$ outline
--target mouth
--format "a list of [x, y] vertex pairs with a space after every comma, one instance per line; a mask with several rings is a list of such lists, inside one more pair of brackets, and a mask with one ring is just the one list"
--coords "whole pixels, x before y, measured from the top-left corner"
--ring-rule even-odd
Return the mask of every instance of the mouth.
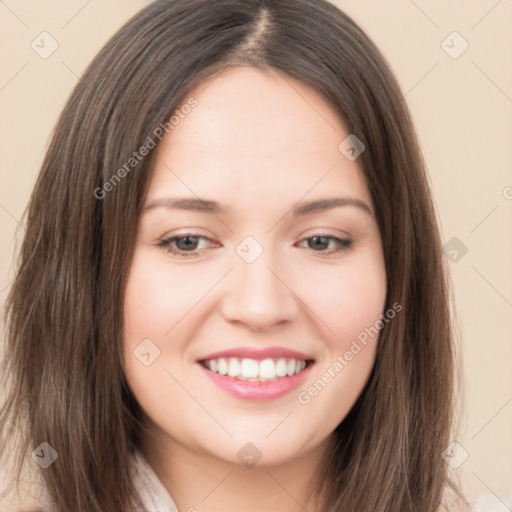
[[261, 401], [275, 399], [291, 392], [305, 382], [315, 363], [314, 359], [303, 359], [292, 357], [283, 357], [258, 359], [234, 357], [215, 357], [196, 361], [197, 365], [206, 377], [221, 390], [239, 399]]
[[286, 357], [258, 359], [233, 357], [222, 357], [218, 358], [204, 359], [197, 362], [212, 373], [233, 378], [241, 381], [254, 382], [271, 382], [295, 376], [303, 372], [314, 363], [314, 359], [303, 359]]

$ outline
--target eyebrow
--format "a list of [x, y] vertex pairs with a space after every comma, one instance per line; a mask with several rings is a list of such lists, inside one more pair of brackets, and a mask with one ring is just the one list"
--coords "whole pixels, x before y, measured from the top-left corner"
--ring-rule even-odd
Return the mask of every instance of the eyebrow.
[[[149, 203], [143, 208], [143, 213], [157, 208], [176, 209], [220, 215], [230, 215], [234, 212], [231, 207], [221, 206], [217, 201], [195, 198], [164, 197], [155, 199]], [[372, 216], [374, 215], [367, 203], [359, 199], [350, 197], [334, 197], [314, 200], [305, 202], [297, 203], [292, 210], [292, 216], [303, 216], [317, 213], [338, 207], [352, 206], [358, 208]]]

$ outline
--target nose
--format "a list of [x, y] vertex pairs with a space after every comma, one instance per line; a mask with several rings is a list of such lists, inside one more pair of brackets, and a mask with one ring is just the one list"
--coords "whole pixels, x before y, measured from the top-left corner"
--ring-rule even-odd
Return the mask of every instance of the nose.
[[222, 303], [222, 313], [227, 322], [246, 324], [253, 330], [258, 331], [265, 330], [274, 325], [295, 319], [299, 310], [298, 303], [299, 299], [294, 290], [296, 284], [290, 277], [290, 273], [284, 271], [283, 264], [276, 263], [276, 258], [271, 256], [271, 250], [265, 250], [254, 262], [248, 263], [234, 254], [234, 268], [226, 284], [227, 290]]

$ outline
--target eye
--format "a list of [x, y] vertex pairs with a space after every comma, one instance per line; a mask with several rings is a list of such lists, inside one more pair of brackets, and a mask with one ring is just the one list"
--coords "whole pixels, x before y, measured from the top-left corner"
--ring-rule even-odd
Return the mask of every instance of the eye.
[[[160, 239], [158, 246], [162, 248], [167, 252], [184, 258], [197, 256], [196, 252], [197, 250], [197, 240], [201, 239], [205, 240], [209, 240], [208, 238], [198, 234], [192, 233], [186, 233], [186, 234], [165, 239]], [[175, 242], [178, 247], [177, 250], [174, 246]]]
[[321, 253], [318, 255], [327, 257], [341, 252], [346, 251], [352, 246], [353, 241], [348, 239], [341, 239], [337, 237], [329, 235], [316, 234], [316, 235], [304, 239], [300, 242], [307, 241], [314, 241], [313, 244], [308, 243], [308, 246], [322, 249], [325, 245], [329, 245], [330, 241], [334, 242], [334, 249], [329, 251], [319, 251], [312, 249], [314, 253]]
[[[199, 240], [210, 240], [209, 238], [195, 233], [185, 233], [185, 234], [164, 239], [159, 239], [158, 247], [161, 247], [166, 253], [170, 253], [179, 257], [187, 258], [196, 257], [199, 250], [197, 246]], [[348, 250], [352, 244], [352, 240], [339, 238], [334, 236], [317, 234], [311, 237], [306, 238], [300, 241], [314, 241], [312, 251], [326, 257], [335, 254]], [[329, 245], [329, 242], [334, 242], [334, 248], [329, 251], [322, 250], [323, 246]]]

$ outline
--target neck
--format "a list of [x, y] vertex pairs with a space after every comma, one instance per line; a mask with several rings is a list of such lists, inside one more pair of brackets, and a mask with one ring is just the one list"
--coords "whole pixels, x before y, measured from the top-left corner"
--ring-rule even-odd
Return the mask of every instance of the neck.
[[195, 451], [164, 434], [153, 437], [153, 442], [143, 442], [141, 448], [144, 455], [156, 474], [175, 502], [179, 510], [190, 512], [217, 512], [229, 510], [242, 510], [246, 512], [300, 512], [306, 511], [319, 512], [318, 503], [311, 503], [312, 493], [320, 483], [318, 479], [323, 462], [332, 449], [335, 435], [330, 436], [314, 449], [295, 458], [279, 464], [265, 465], [258, 463], [252, 467], [219, 459], [209, 454]]

